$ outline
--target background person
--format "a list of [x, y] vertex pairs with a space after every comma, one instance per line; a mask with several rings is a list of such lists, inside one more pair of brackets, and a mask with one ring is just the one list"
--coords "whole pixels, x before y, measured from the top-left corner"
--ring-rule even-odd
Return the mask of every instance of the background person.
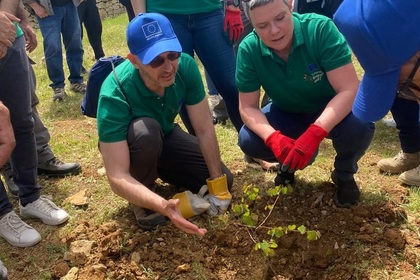
[[66, 95], [65, 88], [65, 79], [63, 65], [63, 58], [61, 36], [63, 39], [66, 59], [70, 74], [68, 78], [70, 82], [70, 90], [84, 94], [86, 91], [86, 86], [81, 75], [83, 58], [83, 51], [81, 39], [81, 31], [80, 24], [76, 7], [74, 3], [79, 4], [79, 0], [50, 0], [40, 2], [36, 0], [23, 0], [23, 3], [28, 5], [36, 15], [43, 39], [44, 52], [48, 75], [51, 82], [50, 86], [53, 90], [53, 100], [62, 101]]
[[[14, 15], [20, 19], [19, 25], [15, 24], [16, 39], [7, 51], [6, 58], [0, 59], [0, 99], [9, 110], [11, 121], [16, 142], [16, 146], [10, 156], [11, 164], [17, 175], [15, 182], [19, 188], [19, 207], [21, 216], [40, 219], [44, 223], [50, 225], [60, 225], [69, 219], [67, 212], [58, 207], [49, 199], [40, 195], [40, 187], [37, 181], [37, 158], [29, 91], [30, 93], [29, 61], [26, 53], [26, 49], [30, 50], [35, 44], [33, 40], [35, 36], [23, 8], [18, 1], [10, 0], [2, 0], [0, 9]], [[0, 180], [0, 236], [13, 246], [20, 247], [26, 247], [34, 245], [41, 240], [40, 234], [30, 226], [23, 222], [19, 216], [13, 211], [13, 207], [8, 199], [4, 184]], [[0, 25], [1, 29], [11, 25]], [[16, 77], [19, 77], [19, 83], [16, 82]]]
[[[420, 87], [420, 72], [414, 68], [419, 63], [420, 49], [420, 1], [401, 2], [394, 0], [375, 1], [371, 0], [345, 0], [335, 14], [334, 20], [348, 41], [365, 72], [359, 87], [353, 107], [354, 114], [362, 120], [377, 121], [387, 114], [390, 109], [397, 125], [402, 150], [396, 157], [379, 161], [378, 166], [381, 170], [394, 174], [403, 173], [398, 177], [401, 182], [412, 185], [420, 186], [420, 132], [419, 113]], [[412, 80], [407, 83], [408, 77], [413, 73]], [[387, 21], [386, 18], [393, 18], [392, 22]], [[410, 38], [409, 40], [401, 38]]]
[[80, 22], [81, 38], [83, 39], [83, 29], [82, 24], [84, 25], [86, 30], [89, 42], [94, 52], [95, 60], [97, 60], [105, 56], [102, 44], [102, 24], [98, 8], [96, 5], [96, 0], [83, 0], [77, 8], [79, 18]]

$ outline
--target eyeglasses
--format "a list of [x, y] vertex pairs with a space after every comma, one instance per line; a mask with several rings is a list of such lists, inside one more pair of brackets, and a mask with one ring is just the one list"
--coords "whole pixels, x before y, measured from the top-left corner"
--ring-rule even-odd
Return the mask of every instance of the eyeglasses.
[[169, 53], [166, 57], [158, 56], [153, 59], [148, 65], [149, 65], [153, 68], [156, 68], [162, 66], [165, 62], [166, 59], [173, 61], [179, 58], [181, 54], [180, 52], [169, 52]]

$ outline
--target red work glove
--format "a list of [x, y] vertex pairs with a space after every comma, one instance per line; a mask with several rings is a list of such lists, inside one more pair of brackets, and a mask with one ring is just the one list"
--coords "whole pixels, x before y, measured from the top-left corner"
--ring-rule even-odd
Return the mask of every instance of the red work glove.
[[225, 11], [224, 28], [224, 32], [229, 34], [229, 38], [232, 43], [238, 40], [243, 32], [244, 28], [241, 16], [241, 12], [238, 8], [238, 10], [230, 10], [226, 5]]
[[292, 139], [284, 135], [282, 135], [280, 131], [274, 131], [265, 141], [265, 145], [269, 147], [273, 152], [276, 157], [281, 164], [283, 164], [292, 147], [295, 140]]
[[315, 124], [311, 124], [309, 128], [297, 139], [288, 155], [283, 164], [283, 165], [288, 171], [292, 172], [299, 169], [302, 169], [307, 166], [314, 154], [320, 143], [328, 134], [323, 128]]

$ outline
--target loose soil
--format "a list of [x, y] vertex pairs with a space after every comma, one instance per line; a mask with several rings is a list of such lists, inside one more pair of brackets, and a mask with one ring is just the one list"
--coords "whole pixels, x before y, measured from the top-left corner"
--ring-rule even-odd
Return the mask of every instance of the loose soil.
[[[77, 277], [68, 279], [204, 279], [234, 280], [325, 279], [418, 279], [420, 275], [419, 269], [420, 243], [417, 230], [418, 220], [408, 216], [402, 205], [410, 199], [410, 188], [400, 185], [394, 176], [379, 174], [375, 165], [379, 157], [373, 153], [364, 158], [363, 168], [358, 175], [358, 180], [362, 182], [382, 178], [377, 192], [367, 191], [362, 188], [362, 200], [360, 204], [349, 209], [338, 208], [332, 203], [335, 187], [329, 179], [329, 171], [320, 178], [307, 178], [304, 171], [296, 172], [297, 181], [293, 192], [279, 198], [271, 212], [266, 206], [274, 204], [276, 197], [265, 196], [265, 191], [272, 187], [275, 174], [252, 168], [243, 163], [231, 166], [236, 180], [232, 191], [234, 204], [241, 203], [242, 199], [248, 204], [253, 214], [257, 215], [259, 228], [247, 227], [232, 211], [220, 217], [211, 218], [204, 215], [191, 219], [197, 224], [209, 230], [203, 238], [182, 233], [169, 222], [167, 226], [148, 232], [138, 228], [128, 205], [124, 205], [111, 215], [110, 220], [98, 224], [89, 213], [89, 207], [76, 209], [81, 213], [68, 233], [59, 235], [55, 227], [43, 227], [43, 239], [39, 245], [23, 249], [15, 248], [0, 240], [1, 250], [7, 250], [9, 258], [10, 279], [59, 279], [67, 274], [71, 268], [78, 268]], [[274, 250], [274, 256], [264, 257], [261, 250], [254, 250], [255, 243], [272, 238], [266, 233], [270, 228], [289, 225], [304, 226], [309, 230], [318, 231], [319, 239], [311, 242], [299, 232], [293, 231], [275, 240], [279, 247]], [[73, 242], [83, 240], [94, 241], [89, 255], [65, 261], [63, 256]], [[243, 190], [244, 185], [251, 185], [260, 188], [260, 198], [253, 202], [247, 202]], [[99, 177], [94, 166], [84, 168], [84, 177]], [[158, 184], [158, 191], [168, 196], [172, 190], [170, 185]], [[44, 226], [40, 222], [30, 221], [31, 225], [38, 229]], [[308, 167], [326, 169], [321, 161], [320, 166]]]

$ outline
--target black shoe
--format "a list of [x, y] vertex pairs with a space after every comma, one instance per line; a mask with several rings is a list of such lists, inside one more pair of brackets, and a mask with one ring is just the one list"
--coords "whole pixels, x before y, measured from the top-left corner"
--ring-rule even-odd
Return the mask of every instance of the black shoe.
[[10, 163], [6, 163], [1, 169], [0, 172], [4, 180], [4, 182], [7, 187], [9, 191], [13, 196], [17, 197], [19, 193], [19, 189], [17, 185], [14, 183], [13, 176], [13, 172]]
[[280, 170], [277, 172], [277, 176], [275, 178], [274, 182], [275, 186], [284, 185], [282, 186], [289, 185], [293, 185], [295, 180], [294, 176], [294, 172], [290, 173], [291, 172], [284, 172]]
[[166, 225], [166, 220], [164, 216], [151, 210], [144, 208], [138, 206], [130, 203], [130, 207], [134, 214], [138, 225], [141, 229], [148, 231], [154, 230], [158, 228]]
[[80, 173], [81, 169], [81, 167], [79, 163], [64, 163], [55, 157], [54, 158], [45, 162], [41, 163], [38, 164], [38, 175], [42, 175], [50, 177], [63, 177], [69, 175], [76, 175]]
[[353, 178], [349, 181], [345, 181], [338, 179], [335, 171], [333, 171], [331, 175], [331, 178], [333, 182], [336, 186], [336, 192], [334, 196], [334, 200], [335, 204], [339, 207], [345, 208], [349, 208], [354, 205], [359, 201], [360, 196], [360, 192], [359, 188], [357, 184]]

